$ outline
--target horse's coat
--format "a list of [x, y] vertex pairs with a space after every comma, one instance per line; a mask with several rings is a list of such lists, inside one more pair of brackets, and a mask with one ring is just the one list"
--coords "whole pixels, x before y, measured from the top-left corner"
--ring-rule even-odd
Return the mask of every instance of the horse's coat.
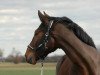
[[[28, 48], [27, 49], [26, 54], [25, 54], [27, 62], [32, 64], [36, 64], [37, 60], [41, 59], [39, 58], [41, 57], [45, 58], [49, 53], [54, 51], [58, 48], [60, 48], [65, 51], [66, 56], [64, 56], [62, 60], [60, 62], [60, 66], [58, 63], [57, 71], [57, 75], [99, 75], [97, 74], [98, 70], [98, 57], [99, 55], [96, 49], [94, 42], [93, 42], [91, 37], [85, 32], [84, 33], [83, 29], [69, 19], [65, 17], [62, 18], [58, 17], [51, 17], [44, 13], [46, 15], [44, 15], [39, 11], [38, 10], [38, 14], [41, 21], [42, 22], [38, 29], [37, 29], [33, 38]], [[40, 50], [36, 50], [36, 51], [33, 49], [37, 49], [39, 43], [40, 44], [45, 39], [44, 36], [47, 31], [47, 30], [49, 23], [52, 19], [53, 20], [53, 24], [50, 26], [52, 26], [49, 31], [49, 39], [45, 41], [47, 41], [47, 43], [40, 47], [42, 49], [38, 48]]]

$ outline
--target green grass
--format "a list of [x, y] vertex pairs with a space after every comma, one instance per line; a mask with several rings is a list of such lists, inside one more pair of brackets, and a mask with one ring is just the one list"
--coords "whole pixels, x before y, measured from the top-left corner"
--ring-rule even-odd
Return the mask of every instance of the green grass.
[[[2, 70], [0, 71], [0, 75], [40, 75], [40, 71], [38, 70], [32, 70], [34, 71], [30, 70], [13, 70], [9, 69], [11, 70]], [[44, 75], [55, 75], [55, 74], [54, 70], [45, 70], [44, 73]]]
[[[34, 65], [30, 65], [25, 63], [21, 64], [17, 64], [5, 63], [0, 63], [0, 75], [40, 75], [40, 71], [41, 67], [40, 69], [41, 65], [40, 64]], [[44, 66], [44, 75], [55, 75], [55, 65], [57, 64], [53, 63], [45, 63]]]

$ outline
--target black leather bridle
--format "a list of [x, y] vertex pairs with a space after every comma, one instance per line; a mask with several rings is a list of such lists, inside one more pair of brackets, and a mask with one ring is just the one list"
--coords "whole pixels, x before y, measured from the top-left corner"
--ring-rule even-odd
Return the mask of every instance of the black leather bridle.
[[[39, 41], [43, 40], [43, 42], [39, 44], [36, 48], [33, 48], [29, 43], [28, 48], [29, 48], [34, 51], [42, 50], [46, 50], [47, 47], [46, 46], [49, 40], [50, 36], [51, 27], [52, 27], [54, 21], [52, 20], [51, 20], [48, 25], [47, 31], [46, 32], [44, 36], [44, 39], [42, 39]], [[44, 57], [38, 57], [42, 59]]]

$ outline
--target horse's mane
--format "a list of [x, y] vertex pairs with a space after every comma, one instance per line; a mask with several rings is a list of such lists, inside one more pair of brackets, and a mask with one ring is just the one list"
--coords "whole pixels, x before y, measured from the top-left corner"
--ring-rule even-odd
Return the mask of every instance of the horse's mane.
[[96, 47], [91, 37], [78, 25], [68, 18], [66, 17], [52, 17], [49, 19], [56, 21], [56, 22], [60, 22], [61, 23], [74, 32], [75, 35], [83, 42], [95, 48], [96, 48]]

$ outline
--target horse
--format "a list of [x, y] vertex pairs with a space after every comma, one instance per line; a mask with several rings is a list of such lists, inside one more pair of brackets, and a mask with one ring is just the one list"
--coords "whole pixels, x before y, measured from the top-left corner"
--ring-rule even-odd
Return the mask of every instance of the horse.
[[58, 62], [57, 67], [57, 75], [98, 75], [98, 59], [99, 55], [95, 45], [91, 37], [78, 25], [70, 19], [66, 17], [54, 17], [50, 16], [44, 12], [44, 14], [43, 14], [39, 11], [38, 10], [38, 15], [41, 22], [40, 26], [35, 30], [35, 32], [34, 36], [32, 40], [28, 46], [25, 54], [26, 60], [29, 63], [35, 65], [39, 59], [40, 59], [44, 60], [47, 55], [52, 52], [53, 52], [59, 48], [63, 50], [64, 51], [66, 55]]

